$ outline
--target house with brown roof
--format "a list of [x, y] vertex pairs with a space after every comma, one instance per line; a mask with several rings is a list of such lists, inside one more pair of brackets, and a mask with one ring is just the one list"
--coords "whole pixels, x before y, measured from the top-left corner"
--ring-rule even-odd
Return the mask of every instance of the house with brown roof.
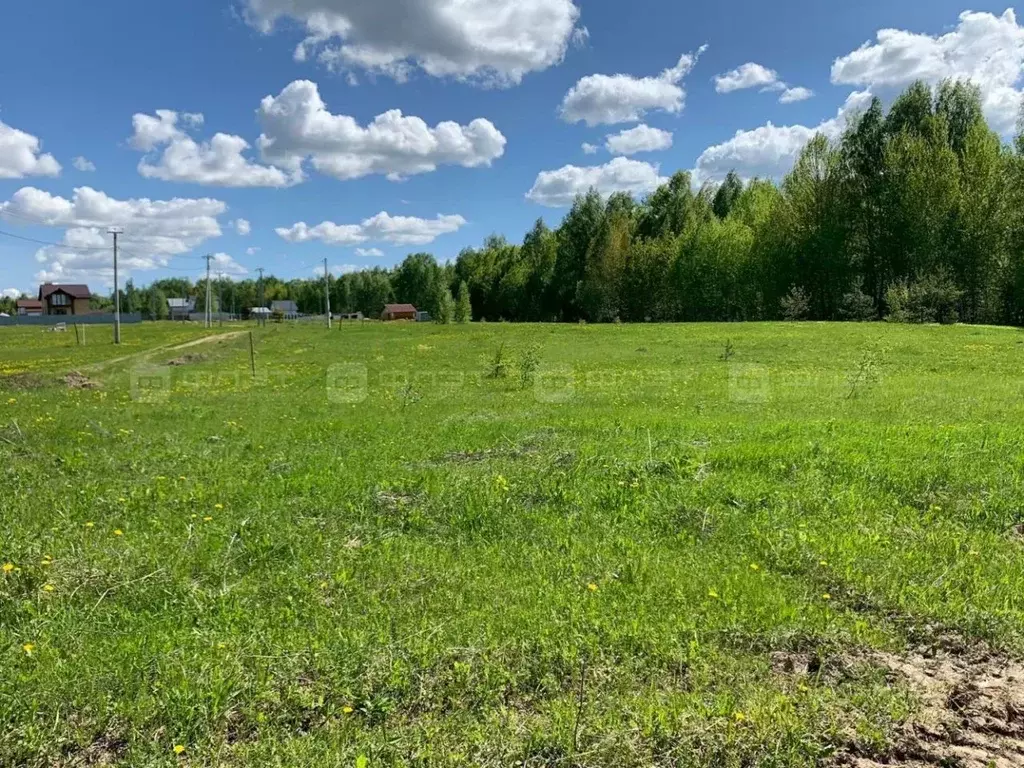
[[381, 315], [381, 321], [408, 320], [416, 321], [417, 317], [417, 310], [412, 304], [386, 304]]
[[40, 286], [38, 300], [43, 304], [43, 315], [81, 315], [89, 313], [89, 302], [91, 293], [87, 285], [77, 284], [57, 284], [47, 283]]
[[16, 314], [19, 316], [42, 316], [44, 307], [43, 302], [31, 299], [19, 299], [16, 303]]

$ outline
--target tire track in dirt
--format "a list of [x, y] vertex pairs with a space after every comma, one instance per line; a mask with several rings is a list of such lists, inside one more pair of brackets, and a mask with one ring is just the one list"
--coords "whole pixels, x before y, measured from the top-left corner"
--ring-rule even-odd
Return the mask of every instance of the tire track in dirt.
[[226, 341], [244, 335], [248, 331], [235, 331], [226, 333], [202, 337], [185, 343], [164, 345], [140, 352], [100, 362], [82, 368], [81, 370], [101, 371], [108, 367], [121, 363], [139, 359], [145, 359], [161, 352], [171, 352], [219, 341]]

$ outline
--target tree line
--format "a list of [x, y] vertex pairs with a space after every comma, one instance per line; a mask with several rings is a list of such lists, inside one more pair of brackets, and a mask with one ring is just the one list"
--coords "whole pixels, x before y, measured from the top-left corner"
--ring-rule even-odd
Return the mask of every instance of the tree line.
[[781, 184], [755, 179], [746, 184], [733, 172], [717, 187], [707, 185], [694, 192], [689, 174], [679, 173], [640, 203], [621, 193], [604, 200], [593, 192], [578, 198], [556, 231], [538, 221], [519, 246], [493, 236], [481, 248], [464, 251], [453, 266], [450, 280], [467, 282], [475, 315], [489, 320], [638, 321], [731, 321], [789, 319], [1001, 323], [1018, 324], [1024, 317], [1024, 129], [1012, 146], [1005, 146], [984, 120], [978, 88], [964, 81], [946, 81], [934, 90], [917, 82], [900, 95], [886, 112], [877, 97], [834, 143], [819, 135], [809, 142]]
[[[479, 248], [464, 249], [453, 263], [439, 264], [431, 254], [416, 252], [392, 269], [377, 268], [329, 278], [332, 310], [377, 317], [386, 303], [410, 303], [438, 318], [498, 321], [731, 321], [784, 319], [929, 321], [1018, 324], [1024, 321], [1024, 126], [1013, 144], [1006, 146], [984, 121], [978, 87], [962, 81], [946, 81], [934, 90], [922, 83], [913, 84], [886, 109], [876, 97], [835, 142], [818, 135], [805, 146], [790, 173], [779, 184], [761, 178], [745, 182], [732, 172], [722, 183], [694, 189], [689, 173], [680, 172], [642, 201], [617, 193], [605, 200], [595, 191], [579, 196], [556, 230], [538, 220], [519, 245], [493, 235]], [[212, 292], [225, 311], [239, 312], [280, 299], [293, 299], [304, 314], [324, 313], [324, 279], [267, 279], [215, 281]], [[167, 297], [197, 296], [197, 311], [204, 311], [205, 281], [165, 279], [139, 290], [129, 283], [122, 294], [122, 307], [156, 319], [167, 317]]]

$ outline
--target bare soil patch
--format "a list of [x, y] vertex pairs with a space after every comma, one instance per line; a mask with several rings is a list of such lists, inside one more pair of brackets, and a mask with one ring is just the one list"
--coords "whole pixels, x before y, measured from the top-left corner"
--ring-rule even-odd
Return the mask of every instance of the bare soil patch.
[[101, 386], [99, 382], [95, 381], [78, 371], [72, 371], [61, 378], [61, 381], [70, 389], [84, 390], [89, 389], [97, 389]]
[[18, 391], [29, 391], [44, 388], [47, 382], [45, 378], [37, 374], [27, 373], [23, 373], [13, 374], [0, 377], [0, 388], [7, 390]]
[[189, 353], [169, 361], [167, 364], [172, 367], [178, 367], [197, 363], [205, 361], [207, 359], [207, 355], [198, 353]]
[[866, 757], [847, 754], [839, 759], [838, 764], [862, 768], [879, 768], [883, 766], [901, 766], [907, 768], [925, 768], [932, 766], [967, 768], [1011, 768], [1024, 765], [1024, 665], [983, 649], [974, 649], [962, 654], [941, 651], [929, 656], [916, 653], [901, 655], [882, 653], [871, 654], [865, 660], [886, 669], [893, 683], [907, 685], [920, 699], [921, 708], [917, 717], [903, 725], [901, 734], [888, 754]]

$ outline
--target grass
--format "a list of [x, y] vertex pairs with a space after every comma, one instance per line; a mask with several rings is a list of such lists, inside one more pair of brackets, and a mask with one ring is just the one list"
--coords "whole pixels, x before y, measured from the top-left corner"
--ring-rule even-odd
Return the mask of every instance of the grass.
[[[0, 765], [242, 765], [813, 766], [844, 749], [880, 754], [916, 705], [913, 694], [858, 657], [866, 648], [900, 652], [947, 633], [1015, 655], [1024, 652], [1024, 552], [1016, 537], [1024, 462], [1023, 335], [1009, 329], [806, 324], [648, 326], [370, 325], [335, 328], [285, 325], [256, 329], [257, 378], [251, 377], [247, 337], [196, 347], [204, 355], [138, 387], [139, 358], [96, 369], [102, 390], [67, 389], [53, 376], [122, 355], [111, 346], [73, 347], [63, 335], [0, 328], [4, 372], [34, 371], [43, 379], [32, 389], [0, 379], [0, 561], [13, 567], [0, 577]], [[156, 323], [124, 330], [137, 351], [182, 342], [202, 331]], [[816, 659], [814, 675], [790, 675], [778, 660], [800, 654]], [[148, 362], [164, 363], [178, 353], [162, 348]]]

